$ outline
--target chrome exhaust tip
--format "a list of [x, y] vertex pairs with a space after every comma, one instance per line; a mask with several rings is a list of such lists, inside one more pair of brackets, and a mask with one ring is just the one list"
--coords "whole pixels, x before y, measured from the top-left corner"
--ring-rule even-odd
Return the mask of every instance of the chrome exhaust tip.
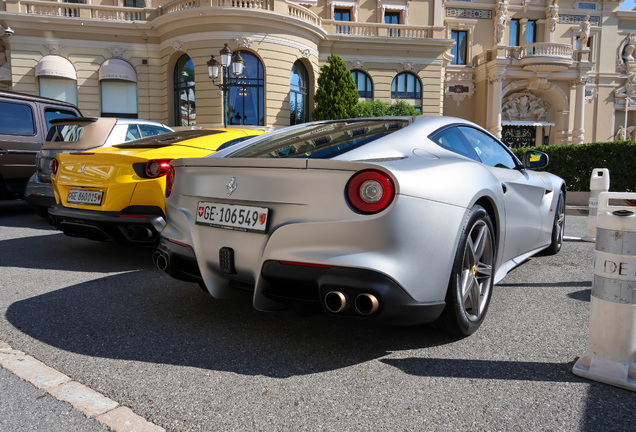
[[325, 305], [328, 310], [333, 313], [338, 313], [343, 311], [348, 308], [349, 304], [349, 300], [347, 295], [339, 291], [329, 291], [325, 296]]
[[165, 272], [168, 266], [168, 260], [166, 256], [161, 252], [159, 251], [155, 251], [153, 255], [153, 261], [158, 269]]
[[355, 307], [358, 312], [362, 315], [368, 316], [374, 314], [379, 308], [379, 300], [374, 295], [366, 293], [358, 295], [355, 300]]

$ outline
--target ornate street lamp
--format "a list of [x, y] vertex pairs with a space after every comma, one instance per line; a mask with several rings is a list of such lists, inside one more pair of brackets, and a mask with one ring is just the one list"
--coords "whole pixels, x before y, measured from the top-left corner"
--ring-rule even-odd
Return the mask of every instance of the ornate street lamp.
[[[228, 95], [231, 87], [237, 85], [239, 77], [242, 73], [244, 65], [244, 59], [237, 53], [232, 56], [232, 50], [224, 43], [224, 48], [220, 50], [221, 60], [220, 64], [212, 54], [210, 61], [207, 61], [209, 77], [213, 80], [213, 84], [220, 88], [223, 93], [223, 124], [226, 128], [228, 121], [229, 101]], [[219, 66], [222, 66], [222, 83], [215, 82], [219, 75]]]

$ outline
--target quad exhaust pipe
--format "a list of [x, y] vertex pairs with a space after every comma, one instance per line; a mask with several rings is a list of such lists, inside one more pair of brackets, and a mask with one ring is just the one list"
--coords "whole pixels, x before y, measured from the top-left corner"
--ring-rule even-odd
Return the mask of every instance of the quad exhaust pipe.
[[374, 295], [366, 293], [362, 293], [357, 296], [355, 300], [355, 307], [358, 312], [362, 315], [368, 316], [374, 314], [379, 308], [379, 303], [378, 299]]
[[153, 257], [153, 261], [157, 268], [162, 271], [166, 271], [167, 270], [169, 261], [168, 262], [168, 257], [158, 250], [154, 252]]
[[[330, 291], [325, 296], [324, 300], [325, 306], [330, 313], [339, 313], [345, 311], [350, 305], [349, 297], [346, 293], [339, 291]], [[379, 310], [380, 303], [378, 299], [375, 295], [367, 293], [361, 293], [355, 299], [354, 304], [355, 308], [359, 314], [366, 316], [372, 315]]]
[[132, 225], [127, 228], [127, 236], [132, 240], [148, 240], [153, 237], [153, 233], [150, 229], [142, 227]]
[[331, 291], [326, 294], [325, 299], [325, 305], [328, 310], [333, 313], [338, 313], [348, 308], [349, 304], [349, 299], [347, 295], [339, 291]]

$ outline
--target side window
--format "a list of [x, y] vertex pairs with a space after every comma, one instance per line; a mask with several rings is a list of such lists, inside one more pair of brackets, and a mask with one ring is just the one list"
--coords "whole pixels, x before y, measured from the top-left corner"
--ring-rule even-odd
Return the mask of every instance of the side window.
[[47, 125], [50, 129], [51, 125], [51, 121], [55, 119], [62, 118], [77, 117], [77, 114], [75, 112], [52, 108], [45, 108], [45, 118], [47, 122]]
[[458, 131], [454, 126], [443, 130], [428, 137], [434, 142], [447, 150], [454, 152], [472, 159], [481, 162], [475, 150], [468, 142], [462, 133]]
[[0, 134], [30, 136], [34, 136], [36, 132], [34, 120], [34, 115], [31, 106], [24, 104], [5, 102], [0, 102], [0, 117], [2, 120], [0, 123]]
[[171, 131], [169, 130], [161, 127], [155, 126], [150, 125], [140, 124], [139, 129], [141, 133], [141, 137], [148, 137], [163, 134]]
[[474, 148], [476, 153], [484, 164], [494, 167], [502, 168], [515, 169], [517, 165], [513, 156], [503, 145], [488, 135], [476, 129], [465, 126], [458, 126], [458, 127]]
[[137, 139], [141, 138], [137, 125], [129, 125], [126, 135], [126, 141], [134, 140]]

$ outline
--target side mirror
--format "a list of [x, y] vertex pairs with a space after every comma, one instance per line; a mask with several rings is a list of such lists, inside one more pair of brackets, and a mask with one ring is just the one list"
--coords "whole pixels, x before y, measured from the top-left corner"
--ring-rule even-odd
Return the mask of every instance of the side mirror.
[[522, 162], [525, 169], [535, 169], [544, 168], [548, 165], [549, 161], [549, 157], [545, 152], [535, 151], [529, 150], [524, 153]]

